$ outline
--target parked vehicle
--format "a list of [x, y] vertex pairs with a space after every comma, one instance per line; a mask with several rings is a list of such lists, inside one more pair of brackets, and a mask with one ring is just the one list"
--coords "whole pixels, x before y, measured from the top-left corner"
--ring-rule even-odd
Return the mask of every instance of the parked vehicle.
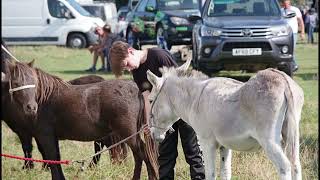
[[222, 70], [246, 70], [252, 72], [270, 67], [278, 68], [291, 76], [293, 72], [293, 34], [291, 29], [283, 18], [291, 18], [295, 16], [294, 11], [285, 16], [281, 16], [280, 7], [277, 0], [206, 0], [201, 17], [197, 16], [189, 16], [189, 20], [197, 22], [194, 27], [192, 36], [193, 52], [193, 64], [194, 68], [198, 69], [208, 74]]
[[194, 24], [188, 21], [187, 17], [191, 15], [200, 15], [198, 4], [198, 0], [140, 0], [135, 8], [132, 13], [127, 15], [127, 20], [129, 23], [127, 30], [126, 37], [128, 42], [134, 47], [140, 47], [144, 44], [157, 44], [159, 47], [170, 50], [172, 45], [191, 45], [191, 39], [192, 29]]
[[9, 44], [14, 44], [18, 45], [22, 44], [31, 45], [66, 45], [73, 48], [82, 48], [86, 47], [90, 44], [95, 43], [98, 37], [94, 33], [95, 27], [103, 25], [103, 21], [99, 18], [92, 17], [89, 12], [83, 9], [78, 3], [73, 0], [31, 0], [27, 1], [15, 0], [2, 0], [2, 38]]
[[94, 2], [92, 3], [80, 3], [80, 5], [94, 16], [97, 17], [101, 18], [104, 22], [109, 24], [111, 27], [112, 32], [117, 33], [119, 32], [118, 21], [118, 16], [116, 7], [115, 3], [111, 2]]

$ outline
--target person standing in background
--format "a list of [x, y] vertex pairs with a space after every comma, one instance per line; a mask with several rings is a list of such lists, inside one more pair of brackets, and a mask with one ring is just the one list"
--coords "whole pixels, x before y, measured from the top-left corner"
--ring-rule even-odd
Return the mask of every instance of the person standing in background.
[[294, 38], [293, 56], [294, 64], [293, 71], [297, 71], [298, 70], [298, 66], [295, 54], [296, 45], [298, 38], [298, 32], [300, 28], [300, 36], [301, 40], [304, 40], [305, 32], [304, 22], [302, 18], [302, 15], [300, 11], [297, 7], [291, 5], [291, 1], [289, 0], [281, 0], [281, 6], [282, 6], [281, 10], [284, 15], [288, 13], [289, 12], [295, 12], [296, 16], [291, 18], [287, 18], [286, 20], [289, 25], [292, 29]]
[[307, 31], [308, 37], [308, 43], [312, 43], [313, 45], [314, 41], [314, 35], [313, 37], [314, 30], [316, 26], [317, 20], [318, 22], [318, 17], [316, 13], [315, 12], [315, 8], [311, 8], [308, 12], [306, 16], [305, 23], [307, 27], [306, 29], [309, 31]]

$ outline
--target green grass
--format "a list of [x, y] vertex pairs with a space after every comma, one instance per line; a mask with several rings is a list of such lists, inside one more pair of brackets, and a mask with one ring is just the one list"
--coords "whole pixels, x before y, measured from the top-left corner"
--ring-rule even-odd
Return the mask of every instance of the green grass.
[[[305, 96], [305, 103], [303, 108], [302, 117], [300, 125], [301, 134], [300, 138], [301, 150], [300, 155], [303, 174], [303, 179], [313, 180], [318, 178], [318, 153], [319, 149], [318, 140], [318, 71], [319, 64], [318, 53], [318, 45], [303, 44], [299, 43], [297, 49], [297, 57], [300, 70], [294, 74], [294, 80], [303, 88]], [[82, 76], [87, 75], [83, 70], [89, 68], [92, 60], [91, 55], [88, 50], [76, 50], [53, 46], [11, 46], [10, 48], [14, 55], [22, 61], [28, 61], [35, 59], [35, 66], [40, 68], [47, 72], [68, 80]], [[263, 151], [252, 153], [234, 152], [232, 160], [232, 174], [234, 180], [242, 179], [278, 179], [277, 174], [273, 165], [263, 152]], [[131, 154], [123, 164], [119, 165], [112, 165], [109, 159], [108, 153], [103, 154], [99, 165], [94, 169], [89, 169], [85, 168], [85, 171], [79, 171], [79, 165], [63, 165], [63, 170], [67, 179], [129, 179], [132, 177], [134, 163]], [[37, 163], [35, 169], [27, 171], [21, 169], [23, 162], [17, 160], [2, 158], [2, 179], [14, 179], [18, 180], [23, 179], [42, 180], [51, 178], [50, 172], [41, 170], [41, 164]], [[60, 141], [60, 146], [61, 156], [63, 160], [78, 160], [93, 154], [93, 142], [79, 142], [65, 140], [67, 141]], [[2, 122], [2, 153], [23, 156], [23, 154], [19, 140], [15, 134]], [[181, 146], [179, 144], [179, 155], [175, 169], [176, 179], [190, 179], [189, 172], [189, 167], [185, 161]], [[33, 157], [37, 159], [42, 159], [42, 158], [36, 147], [35, 141], [34, 146]], [[240, 76], [247, 75], [237, 72], [221, 72], [220, 75], [233, 75]], [[97, 73], [108, 80], [115, 77], [110, 74]], [[142, 179], [147, 179], [147, 175], [145, 165], [143, 168]], [[217, 172], [219, 176], [219, 161], [217, 164]], [[131, 79], [130, 75], [126, 73], [125, 78]], [[100, 64], [96, 67], [99, 68]]]

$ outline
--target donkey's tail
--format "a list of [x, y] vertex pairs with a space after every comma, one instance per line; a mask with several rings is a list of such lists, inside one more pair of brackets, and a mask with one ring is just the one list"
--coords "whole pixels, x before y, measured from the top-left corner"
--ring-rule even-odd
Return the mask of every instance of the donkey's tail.
[[[144, 142], [143, 144], [144, 154], [147, 160], [148, 161], [149, 161], [152, 167], [153, 174], [156, 176], [156, 179], [159, 179], [159, 175], [158, 168], [159, 167], [157, 158], [158, 156], [158, 149], [157, 145], [154, 140], [150, 135], [144, 135], [145, 144]], [[138, 122], [138, 126], [140, 129], [143, 125], [148, 124], [147, 120], [145, 104], [143, 96], [140, 92], [139, 94], [140, 103], [139, 118]]]
[[301, 117], [302, 105], [304, 100], [303, 97], [303, 92], [301, 88], [287, 75], [283, 72], [282, 71], [274, 70], [276, 72], [280, 73], [283, 77], [286, 83], [286, 86], [284, 94], [287, 102], [287, 108], [283, 125], [282, 129], [282, 133], [284, 142], [284, 148], [286, 152], [287, 156], [291, 162], [295, 162], [296, 158], [298, 158], [299, 154], [299, 122]]

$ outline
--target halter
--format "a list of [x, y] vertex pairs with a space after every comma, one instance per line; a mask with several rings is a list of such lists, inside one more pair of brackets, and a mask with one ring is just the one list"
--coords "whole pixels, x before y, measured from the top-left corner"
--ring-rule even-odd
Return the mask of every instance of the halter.
[[[16, 88], [11, 88], [9, 90], [10, 95], [11, 94], [16, 91], [23, 90], [24, 89], [35, 88], [35, 85], [23, 85], [25, 86], [21, 86]], [[11, 87], [11, 85], [9, 86]]]
[[[27, 89], [31, 88], [35, 88], [35, 85], [34, 84], [30, 85], [26, 85], [14, 88], [10, 88], [12, 87], [11, 84], [11, 80], [9, 80], [9, 92], [11, 95], [11, 100], [12, 98], [12, 93], [16, 91]], [[8, 51], [6, 47], [4, 47], [1, 43], [1, 48], [10, 56], [15, 60], [18, 62], [21, 62], [16, 58]]]
[[[168, 79], [165, 79], [161, 87], [154, 100], [152, 101], [154, 102], [156, 101], [165, 84], [167, 80]], [[150, 127], [156, 128], [162, 130], [166, 130], [168, 129], [157, 126], [151, 125]], [[150, 110], [150, 118], [154, 118], [153, 117], [152, 111], [154, 104], [153, 102]], [[171, 133], [175, 131], [172, 127], [173, 126], [171, 126], [168, 131], [170, 132], [168, 133]], [[155, 123], [153, 122], [152, 122], [153, 124]]]

